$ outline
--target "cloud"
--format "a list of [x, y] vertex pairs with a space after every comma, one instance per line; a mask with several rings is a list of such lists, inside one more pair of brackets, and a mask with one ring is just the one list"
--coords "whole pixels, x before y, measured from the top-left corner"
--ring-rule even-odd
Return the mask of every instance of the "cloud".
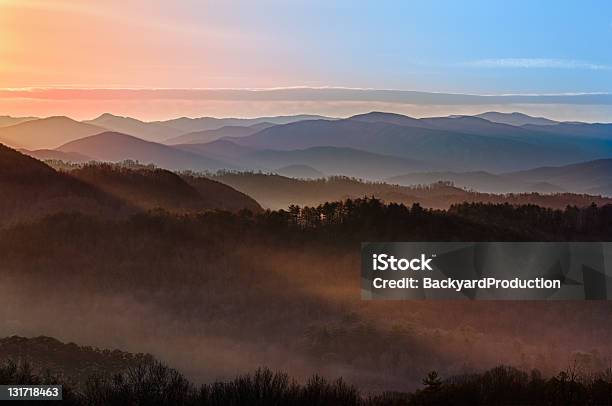
[[532, 68], [537, 69], [545, 68], [552, 69], [575, 69], [598, 70], [611, 70], [612, 66], [593, 63], [588, 61], [561, 59], [540, 58], [500, 58], [496, 59], [484, 59], [467, 62], [461, 65], [465, 66], [483, 68], [524, 68], [528, 69]]
[[612, 105], [612, 93], [537, 94], [474, 95], [470, 94], [434, 93], [402, 90], [346, 88], [328, 87], [324, 88], [292, 87], [286, 88], [252, 89], [104, 89], [66, 88], [8, 88], [0, 89], [0, 99], [62, 101], [111, 100], [132, 101], [147, 101], [172, 100], [176, 101], [257, 102], [373, 102], [420, 105], [476, 105], [499, 104], [564, 104], [587, 105]]

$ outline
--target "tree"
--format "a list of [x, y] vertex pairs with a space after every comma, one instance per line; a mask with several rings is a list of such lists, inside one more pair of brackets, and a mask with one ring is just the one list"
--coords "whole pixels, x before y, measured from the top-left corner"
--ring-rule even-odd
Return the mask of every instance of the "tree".
[[441, 379], [436, 371], [430, 371], [427, 375], [423, 380], [423, 385], [425, 386], [425, 390], [431, 392], [435, 392], [439, 391], [442, 384], [442, 383]]

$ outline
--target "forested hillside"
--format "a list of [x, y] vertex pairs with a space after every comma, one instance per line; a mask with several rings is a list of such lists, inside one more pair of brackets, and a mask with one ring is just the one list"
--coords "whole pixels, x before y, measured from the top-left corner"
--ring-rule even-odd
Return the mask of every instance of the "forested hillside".
[[592, 204], [603, 205], [612, 203], [612, 198], [584, 194], [566, 193], [510, 193], [502, 194], [484, 193], [457, 187], [451, 182], [439, 182], [410, 186], [400, 186], [392, 183], [370, 182], [348, 177], [338, 176], [313, 180], [297, 179], [271, 174], [247, 172], [221, 172], [208, 175], [209, 178], [226, 184], [254, 198], [265, 208], [276, 209], [284, 209], [293, 204], [313, 206], [339, 200], [372, 196], [379, 198], [388, 203], [402, 203], [408, 205], [418, 203], [424, 207], [440, 209], [448, 209], [451, 205], [465, 202], [506, 203], [517, 205], [531, 204], [545, 207], [561, 209], [570, 206], [586, 207]]
[[612, 333], [609, 302], [517, 302], [512, 305], [492, 302], [369, 302], [360, 300], [359, 246], [362, 241], [509, 241], [612, 240], [612, 206], [552, 210], [530, 206], [461, 204], [447, 211], [425, 209], [420, 206], [386, 205], [375, 199], [362, 199], [277, 211], [232, 213], [208, 211], [197, 214], [141, 213], [114, 222], [79, 214], [63, 214], [0, 231], [3, 283], [0, 292], [0, 317], [11, 321], [0, 328], [0, 332], [24, 327], [66, 340], [101, 345], [105, 343], [151, 353], [172, 363], [198, 383], [267, 365], [303, 378], [315, 371], [329, 378], [338, 374], [362, 388], [378, 390], [414, 388], [426, 372], [434, 368], [447, 376], [462, 371], [468, 358], [470, 368], [485, 368], [504, 363], [553, 373], [579, 355], [585, 369], [595, 369], [607, 364], [608, 344], [598, 338]]

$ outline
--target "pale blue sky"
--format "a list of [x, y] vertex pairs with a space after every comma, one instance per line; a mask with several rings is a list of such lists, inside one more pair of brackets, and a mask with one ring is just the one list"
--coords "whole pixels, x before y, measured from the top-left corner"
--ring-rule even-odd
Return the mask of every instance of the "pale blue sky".
[[264, 54], [278, 56], [277, 63], [287, 62], [287, 68], [296, 67], [301, 76], [295, 78], [295, 85], [303, 84], [482, 93], [533, 93], [612, 92], [612, 1], [484, 1], [307, 1], [227, 2], [225, 6], [200, 7], [195, 0], [190, 20], [206, 23], [214, 14], [214, 24], [263, 36], [271, 40], [260, 44]]

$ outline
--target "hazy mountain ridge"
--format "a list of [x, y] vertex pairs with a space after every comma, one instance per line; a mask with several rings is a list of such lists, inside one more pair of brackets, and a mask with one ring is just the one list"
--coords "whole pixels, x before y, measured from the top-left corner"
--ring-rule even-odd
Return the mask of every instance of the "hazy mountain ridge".
[[245, 155], [257, 151], [256, 149], [238, 145], [228, 140], [217, 140], [209, 143], [201, 144], [182, 144], [172, 145], [172, 147], [178, 149], [225, 161], [230, 162], [239, 162]]
[[42, 161], [51, 160], [55, 160], [67, 162], [74, 162], [79, 163], [93, 161], [94, 159], [79, 153], [73, 152], [65, 152], [57, 150], [51, 149], [44, 149], [32, 150], [20, 149], [19, 152], [37, 159]]
[[245, 165], [251, 164], [270, 169], [297, 164], [309, 166], [330, 175], [342, 175], [374, 180], [381, 179], [406, 170], [415, 170], [419, 168], [428, 168], [427, 164], [417, 160], [401, 158], [387, 155], [377, 154], [351, 148], [343, 148], [322, 146], [299, 150], [287, 151], [265, 150], [253, 152], [243, 156], [241, 162]]
[[168, 145], [207, 143], [226, 137], [242, 137], [254, 134], [263, 129], [274, 126], [274, 124], [264, 122], [249, 127], [237, 126], [226, 126], [216, 129], [193, 132], [174, 137], [167, 140], [164, 143]]
[[306, 120], [320, 119], [333, 120], [333, 118], [316, 115], [300, 114], [302, 115], [277, 116], [250, 118], [220, 118], [208, 117], [192, 118], [184, 117], [162, 121], [157, 121], [153, 123], [160, 123], [180, 130], [185, 133], [218, 129], [225, 126], [237, 126], [246, 127], [263, 123], [269, 123], [277, 125]]
[[294, 164], [295, 165], [290, 165], [277, 169], [272, 172], [282, 176], [299, 179], [317, 179], [326, 177], [326, 175], [320, 171], [308, 165]]
[[84, 123], [93, 124], [111, 131], [128, 134], [145, 140], [159, 142], [183, 133], [181, 130], [155, 122], [146, 122], [129, 117], [117, 116], [109, 113], [105, 113], [94, 119], [83, 121]]
[[180, 144], [173, 147], [183, 150], [200, 154], [206, 157], [224, 160], [244, 169], [272, 171], [281, 167], [296, 165], [304, 165], [329, 175], [343, 175], [377, 180], [399, 173], [430, 168], [429, 164], [413, 159], [409, 159], [369, 152], [352, 148], [342, 147], [320, 146], [303, 149], [289, 150], [264, 149], [260, 150], [240, 145], [226, 139], [204, 144]]
[[[467, 133], [465, 128], [458, 132], [422, 127], [411, 127], [378, 121], [364, 121], [362, 117], [358, 120], [347, 119], [334, 121], [317, 120], [313, 121], [305, 121], [268, 128], [250, 136], [227, 139], [240, 145], [258, 149], [291, 150], [322, 146], [344, 147], [420, 160], [441, 168], [457, 170], [485, 170], [500, 171], [539, 166], [544, 162], [563, 163], [598, 158], [593, 152], [580, 150], [576, 145], [563, 140], [553, 142], [550, 138], [534, 140], [532, 132], [516, 127], [494, 124], [482, 119], [473, 119], [487, 126], [503, 127], [508, 133], [492, 135], [482, 135], [482, 130], [472, 130], [481, 134]], [[439, 119], [445, 122], [456, 123], [455, 119]], [[438, 119], [438, 127], [444, 127]]]
[[74, 152], [91, 157], [97, 160], [103, 161], [118, 162], [126, 160], [133, 160], [145, 164], [151, 163], [163, 168], [178, 170], [214, 170], [226, 168], [233, 168], [233, 165], [196, 154], [184, 151], [161, 144], [143, 140], [129, 135], [113, 132], [104, 132], [61, 145], [58, 150], [64, 152]]
[[[439, 180], [450, 180], [459, 186], [495, 193], [540, 191], [545, 192], [564, 191], [608, 194], [610, 181], [604, 175], [596, 182], [558, 184], [551, 180], [508, 177], [505, 173], [547, 166], [560, 166], [612, 156], [612, 124], [560, 123], [514, 125], [494, 122], [477, 116], [436, 117], [419, 119], [393, 113], [371, 112], [337, 120], [315, 119], [307, 115], [245, 119], [216, 119], [204, 117], [199, 119], [177, 119], [179, 123], [203, 124], [208, 126], [225, 125], [216, 129], [187, 134], [172, 126], [173, 120], [149, 123], [127, 117], [105, 114], [90, 122], [119, 124], [133, 132], [158, 132], [155, 137], [165, 137], [169, 131], [181, 133], [174, 140], [191, 140], [193, 144], [166, 145], [143, 140], [132, 135], [106, 132], [102, 128], [63, 117], [36, 119], [0, 129], [0, 139], [11, 137], [11, 145], [24, 141], [31, 145], [47, 144], [65, 138], [70, 140], [55, 150], [26, 148], [30, 155], [41, 158], [80, 162], [91, 160], [112, 161], [134, 160], [173, 170], [215, 171], [221, 169], [274, 171], [280, 168], [303, 164], [325, 175], [343, 175], [375, 180], [392, 179], [402, 184], [429, 183]], [[512, 118], [542, 123], [541, 119], [520, 114], [487, 112], [479, 115], [495, 119]], [[202, 138], [221, 138], [207, 143], [197, 142]]]
[[522, 193], [527, 192], [556, 193], [568, 191], [577, 192], [576, 190], [568, 190], [544, 180], [539, 180], [529, 181], [528, 176], [524, 179], [513, 179], [502, 175], [498, 175], [483, 171], [467, 172], [447, 172], [418, 172], [387, 178], [386, 181], [390, 183], [406, 186], [422, 184], [428, 184], [440, 181], [447, 181], [451, 182], [458, 187], [489, 193]]
[[468, 202], [523, 204], [533, 204], [545, 207], [564, 209], [567, 205], [582, 207], [595, 203], [599, 205], [612, 204], [612, 198], [602, 197], [571, 193], [552, 193], [548, 194], [532, 193], [512, 193], [496, 194], [465, 190], [448, 182], [430, 182], [418, 185], [406, 186], [380, 182], [371, 182], [345, 177], [332, 177], [314, 180], [296, 179], [274, 174], [239, 172], [220, 172], [207, 177], [226, 184], [254, 198], [265, 208], [276, 209], [285, 209], [291, 205], [311, 206], [349, 198], [358, 198], [366, 196], [374, 196], [388, 203], [402, 203], [408, 205], [418, 203], [424, 207], [439, 209], [447, 209], [453, 204]]
[[584, 193], [594, 193], [608, 196], [612, 196], [612, 159], [603, 159], [556, 167], [541, 167], [523, 171], [504, 174], [504, 177], [514, 180], [534, 182], [549, 182], [561, 186], [567, 190]]
[[529, 124], [522, 127], [540, 132], [551, 134], [560, 134], [579, 139], [591, 137], [595, 139], [612, 140], [612, 123], [564, 123], [566, 122], [553, 125], [541, 126], [543, 125], [533, 125]]
[[535, 125], [551, 125], [558, 124], [558, 121], [548, 119], [544, 117], [534, 117], [519, 112], [505, 113], [491, 111], [475, 115], [475, 117], [479, 117], [493, 122], [512, 125], [515, 126], [522, 126], [530, 124]]
[[76, 140], [106, 131], [104, 128], [90, 124], [79, 122], [63, 116], [55, 116], [46, 118], [31, 120], [7, 127], [0, 128], [0, 141], [14, 148], [24, 148], [29, 150], [46, 149], [54, 149], [68, 142]]
[[23, 122], [30, 121], [38, 119], [37, 117], [16, 117], [5, 115], [4, 116], [0, 116], [0, 127], [6, 127], [22, 123]]
[[612, 159], [602, 159], [561, 166], [537, 167], [529, 170], [497, 174], [488, 173], [484, 171], [472, 172], [417, 172], [388, 178], [387, 182], [407, 185], [429, 183], [436, 181], [450, 181], [458, 186], [485, 192], [497, 193], [518, 192], [529, 192], [552, 193], [562, 192], [583, 193], [608, 196], [612, 196]]

